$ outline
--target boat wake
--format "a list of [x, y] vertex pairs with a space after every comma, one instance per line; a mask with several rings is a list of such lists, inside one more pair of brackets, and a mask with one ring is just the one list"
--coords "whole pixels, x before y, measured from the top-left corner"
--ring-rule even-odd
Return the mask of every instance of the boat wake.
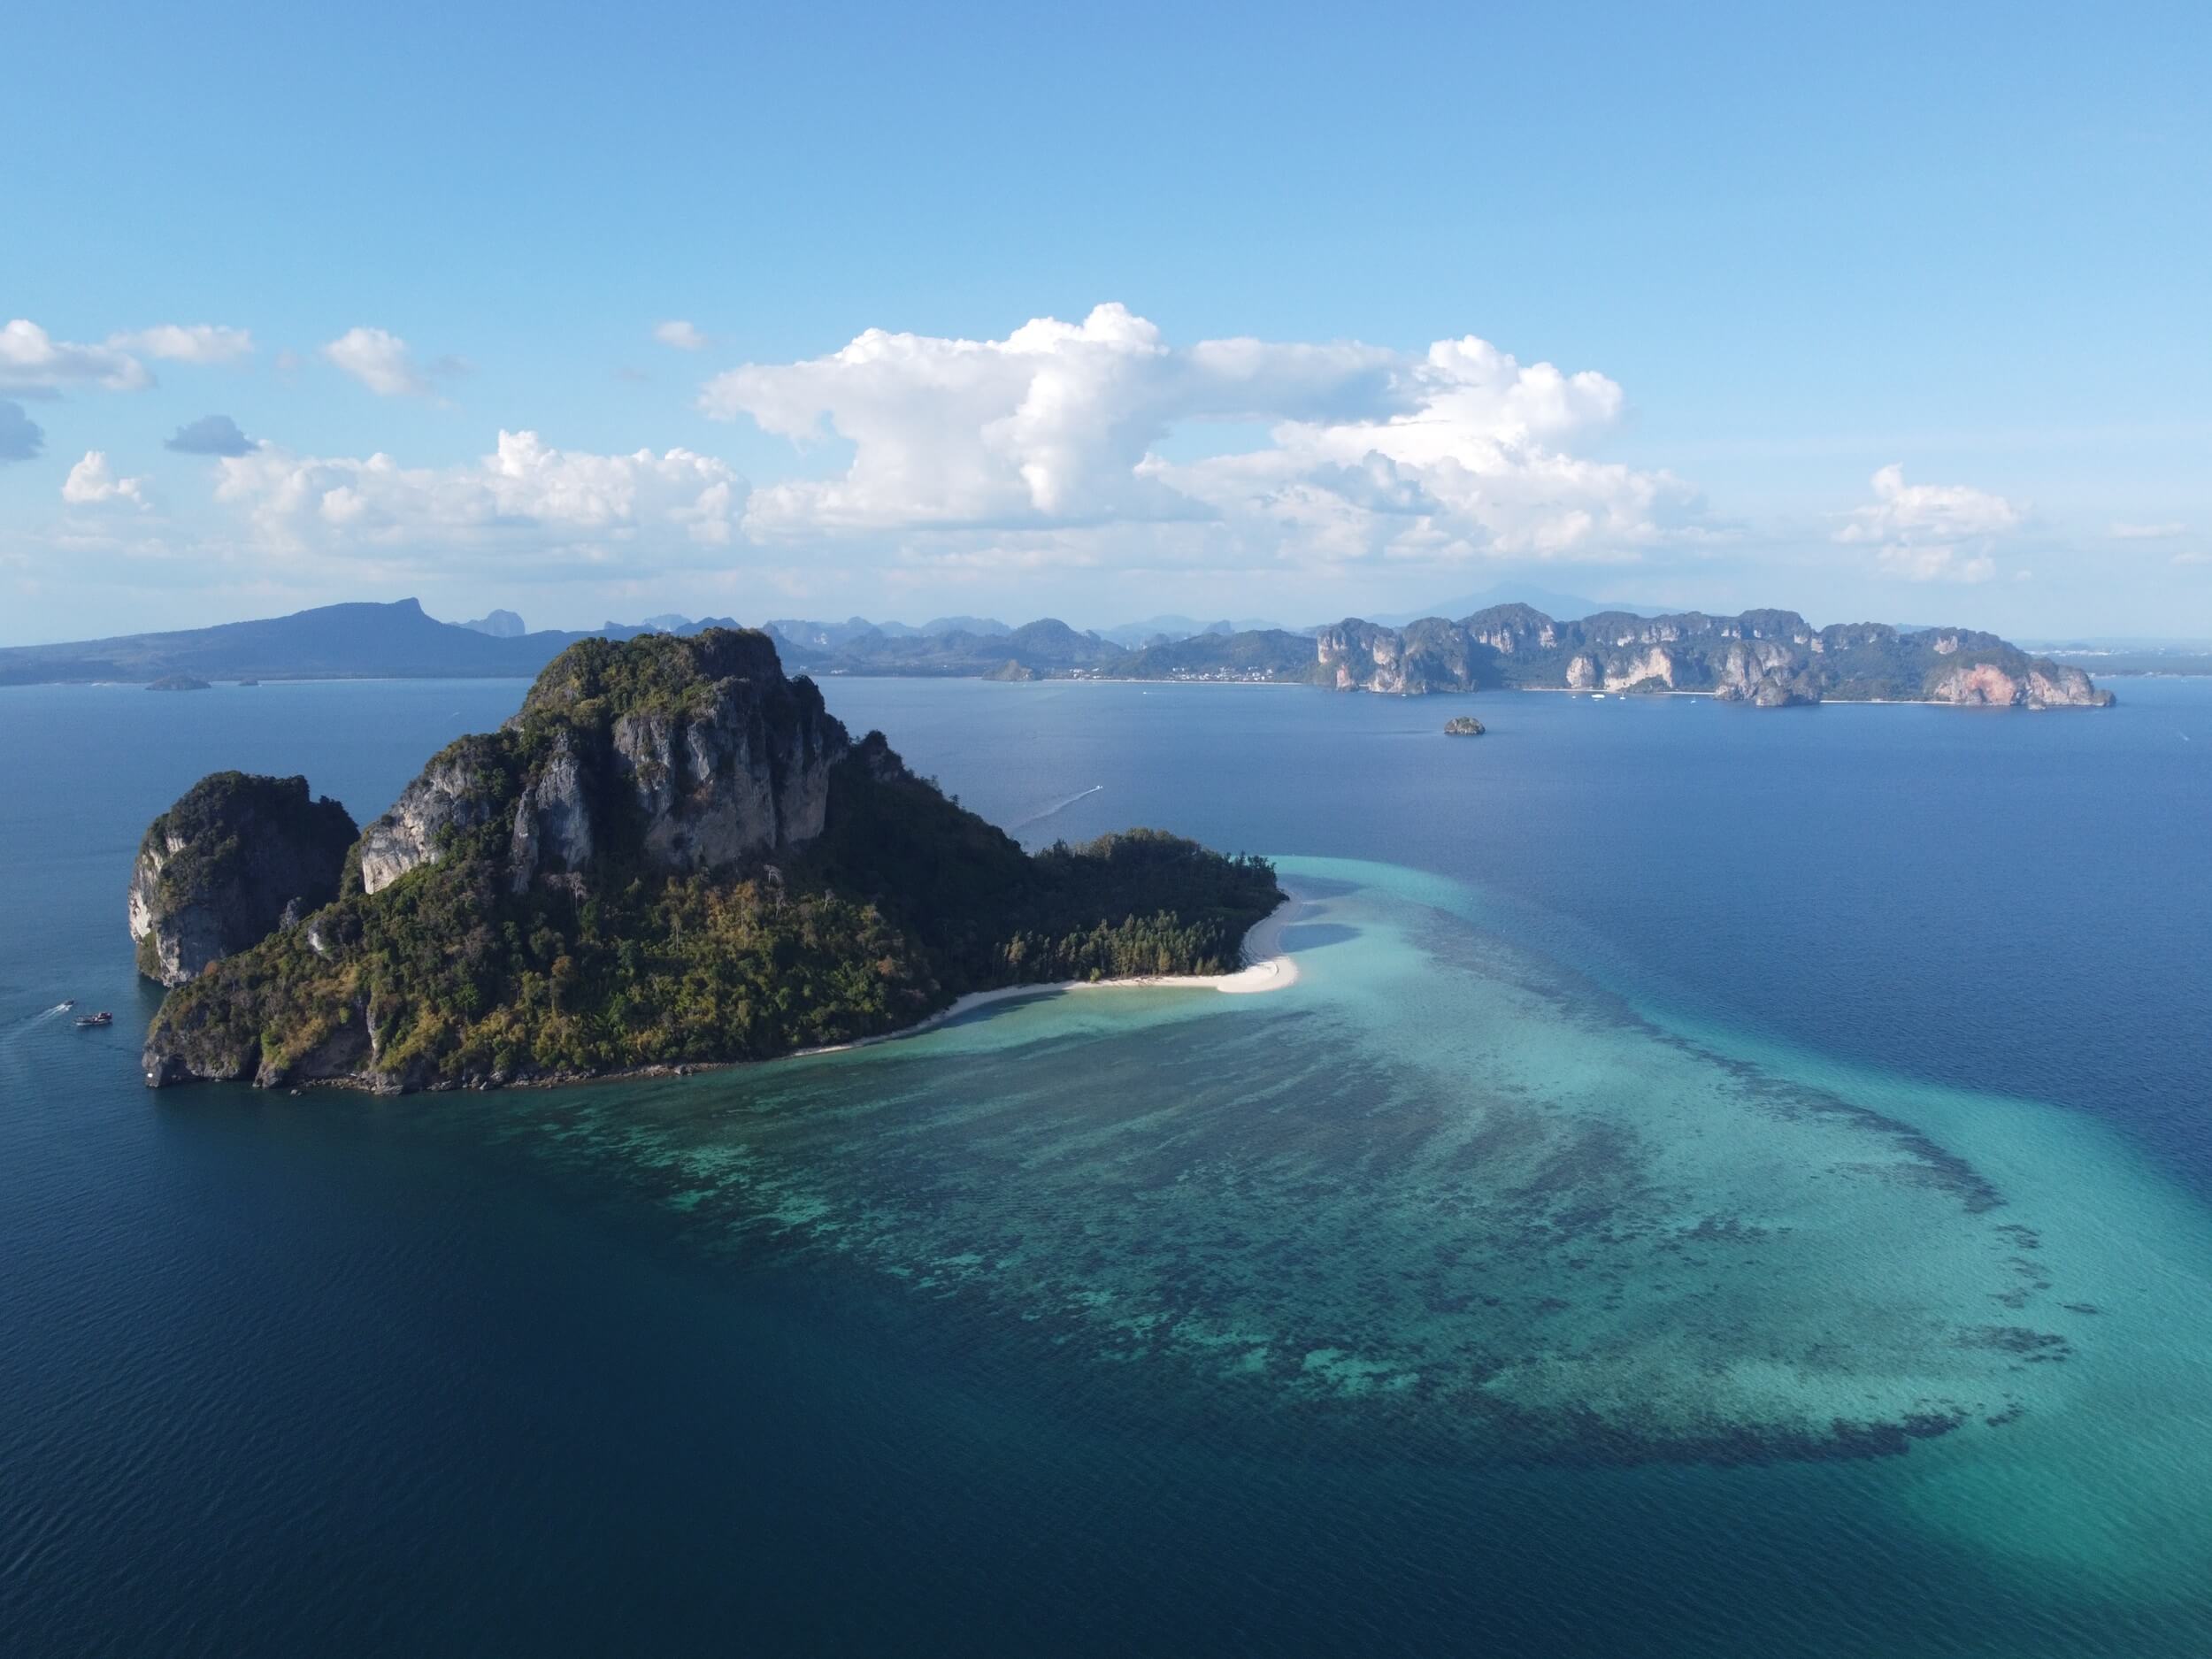
[[1010, 828], [1017, 832], [1028, 826], [1048, 819], [1091, 795], [1102, 791], [1103, 785], [1094, 785], [1012, 825]]
[[11, 1047], [34, 1029], [54, 1021], [75, 1010], [76, 1004], [73, 1001], [66, 1000], [10, 1020], [0, 1025], [0, 1043]]

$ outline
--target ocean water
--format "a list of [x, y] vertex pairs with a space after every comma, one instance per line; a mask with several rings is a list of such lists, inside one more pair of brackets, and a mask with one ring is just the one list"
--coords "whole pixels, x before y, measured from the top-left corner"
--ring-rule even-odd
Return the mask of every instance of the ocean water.
[[[1782, 712], [1525, 694], [1479, 699], [1488, 737], [1443, 740], [1444, 705], [1271, 688], [830, 681], [831, 706], [1031, 843], [1147, 822], [1276, 856], [1303, 908], [1287, 934], [1300, 979], [1259, 997], [1150, 988], [1037, 997], [879, 1048], [691, 1078], [449, 1100], [140, 1088], [134, 1050], [156, 996], [131, 977], [122, 887], [143, 823], [207, 769], [296, 770], [371, 817], [440, 741], [511, 712], [519, 684], [274, 685], [167, 697], [101, 687], [0, 692], [0, 1647], [11, 1653], [587, 1652], [2197, 1655], [2212, 1650], [2212, 681], [2128, 682], [2107, 715], [1840, 707]], [[113, 1008], [112, 1031], [78, 1033], [55, 1003]]]

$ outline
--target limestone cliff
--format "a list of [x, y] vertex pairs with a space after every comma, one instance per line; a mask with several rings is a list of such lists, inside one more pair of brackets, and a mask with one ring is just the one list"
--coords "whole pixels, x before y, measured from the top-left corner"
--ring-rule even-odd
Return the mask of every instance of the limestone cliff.
[[[1817, 630], [1792, 611], [1755, 610], [1730, 618], [1692, 612], [1652, 618], [1606, 611], [1575, 621], [1555, 620], [1525, 604], [1494, 607], [1455, 622], [1430, 617], [1397, 630], [1352, 618], [1317, 631], [1314, 677], [1335, 688], [1405, 695], [1494, 687], [1607, 692], [1701, 692], [1762, 707], [1840, 701], [1909, 701], [2038, 707], [2102, 706], [2112, 700], [2078, 669], [2025, 654], [1993, 634], [1962, 629], [1902, 630], [1879, 624], [1838, 625]], [[1233, 649], [1237, 635], [1217, 647]]]
[[495, 822], [504, 826], [506, 879], [517, 892], [541, 879], [585, 872], [599, 848], [616, 844], [672, 872], [714, 869], [757, 854], [801, 847], [821, 833], [828, 769], [847, 749], [848, 733], [826, 710], [812, 681], [787, 680], [765, 635], [719, 629], [690, 637], [651, 635], [622, 651], [607, 641], [580, 641], [551, 664], [503, 733], [463, 738], [436, 757], [361, 838], [360, 885], [373, 895]]
[[1463, 629], [1438, 618], [1424, 618], [1400, 630], [1351, 618], [1317, 632], [1314, 647], [1320, 681], [1340, 690], [1361, 690], [1394, 695], [1417, 695], [1435, 691], [1471, 689], [1476, 684], [1475, 649]]
[[1408, 690], [1404, 663], [1404, 640], [1398, 631], [1354, 618], [1320, 630], [1316, 637], [1317, 662], [1334, 688], [1402, 695]]
[[369, 826], [360, 839], [360, 876], [365, 891], [374, 894], [412, 869], [434, 859], [446, 836], [480, 827], [496, 808], [495, 780], [504, 771], [504, 757], [496, 752], [497, 739], [474, 735], [460, 739], [439, 754], [407, 787], [389, 810]]
[[227, 771], [203, 778], [147, 829], [135, 861], [128, 891], [128, 923], [141, 972], [165, 986], [182, 985], [216, 961], [257, 943], [278, 926], [334, 900], [356, 825], [342, 805], [327, 798], [312, 800], [304, 777], [275, 778]]
[[2097, 693], [2086, 673], [2076, 667], [2040, 660], [2012, 669], [1994, 664], [1970, 664], [1953, 668], [1937, 676], [1930, 687], [1931, 700], [1957, 703], [2038, 708], [2109, 702], [2109, 693]]

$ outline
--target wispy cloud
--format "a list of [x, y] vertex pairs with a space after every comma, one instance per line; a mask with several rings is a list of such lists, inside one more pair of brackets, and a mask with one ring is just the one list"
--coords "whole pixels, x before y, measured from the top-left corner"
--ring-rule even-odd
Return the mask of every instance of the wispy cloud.
[[355, 326], [321, 348], [325, 358], [380, 396], [427, 396], [434, 390], [428, 377], [417, 366], [406, 341], [383, 329], [367, 326]]
[[60, 341], [38, 324], [19, 317], [0, 328], [0, 392], [48, 398], [76, 387], [130, 392], [154, 386], [155, 378], [141, 359], [144, 357], [196, 365], [229, 363], [251, 353], [254, 344], [249, 330], [211, 324], [165, 324], [111, 334], [99, 344]]
[[168, 324], [109, 336], [109, 347], [140, 353], [160, 359], [193, 364], [219, 364], [234, 361], [252, 354], [255, 346], [250, 330], [208, 324], [185, 325]]
[[676, 349], [693, 352], [703, 350], [712, 343], [712, 340], [687, 319], [669, 319], [658, 323], [652, 331], [654, 338], [662, 344]]
[[25, 319], [15, 319], [0, 329], [0, 391], [48, 397], [72, 385], [93, 386], [110, 390], [137, 390], [153, 385], [153, 376], [137, 358], [116, 346], [75, 343], [54, 339], [43, 327]]
[[383, 454], [363, 458], [303, 457], [268, 443], [217, 462], [216, 500], [242, 511], [256, 538], [269, 550], [447, 569], [462, 560], [548, 573], [579, 566], [617, 572], [726, 557], [747, 495], [746, 480], [722, 460], [679, 449], [612, 456], [556, 449], [533, 432], [502, 432], [494, 452], [470, 465], [406, 468]]
[[1886, 573], [1916, 581], [1949, 580], [1976, 582], [1989, 580], [1996, 570], [1988, 549], [1993, 539], [2018, 528], [2025, 519], [2024, 509], [2001, 495], [1964, 485], [1907, 484], [1901, 464], [1880, 468], [1870, 480], [1875, 500], [1851, 511], [1833, 536], [1838, 542], [1876, 544], [1878, 566]]

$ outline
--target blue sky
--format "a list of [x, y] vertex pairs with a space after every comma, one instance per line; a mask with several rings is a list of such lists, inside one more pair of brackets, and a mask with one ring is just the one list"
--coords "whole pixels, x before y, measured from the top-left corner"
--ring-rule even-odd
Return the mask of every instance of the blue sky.
[[[88, 4], [18, 16], [0, 143], [0, 641], [63, 638], [413, 593], [445, 616], [508, 604], [544, 626], [655, 613], [1062, 616], [1098, 626], [1165, 611], [1311, 618], [1402, 609], [1514, 579], [1603, 598], [1984, 625], [2013, 634], [2212, 634], [2212, 25], [2204, 7], [970, 8], [577, 9], [232, 7], [180, 20]], [[228, 457], [165, 448], [189, 425], [222, 415], [257, 447]]]

